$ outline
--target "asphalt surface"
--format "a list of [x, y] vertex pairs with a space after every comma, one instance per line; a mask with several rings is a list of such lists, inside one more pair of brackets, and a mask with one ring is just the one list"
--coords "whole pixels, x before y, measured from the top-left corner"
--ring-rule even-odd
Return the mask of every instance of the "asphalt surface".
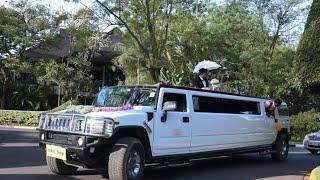
[[[194, 180], [230, 179], [234, 180], [249, 179], [282, 179], [295, 180], [308, 179], [308, 175], [312, 169], [320, 164], [320, 155], [312, 155], [303, 149], [291, 147], [288, 160], [284, 162], [278, 162], [272, 161], [269, 155], [247, 154], [229, 157], [222, 157], [195, 161], [190, 164], [180, 165], [160, 166], [148, 167], [145, 172], [145, 179], [153, 179]], [[108, 178], [105, 171], [101, 170], [92, 170], [80, 169], [76, 176], [60, 176], [52, 174], [46, 165], [45, 158], [45, 152], [38, 148], [37, 140], [38, 136], [36, 132], [31, 130], [25, 130], [6, 128], [0, 128], [0, 180], [31, 180], [35, 179], [39, 180], [70, 179], [104, 179]]]

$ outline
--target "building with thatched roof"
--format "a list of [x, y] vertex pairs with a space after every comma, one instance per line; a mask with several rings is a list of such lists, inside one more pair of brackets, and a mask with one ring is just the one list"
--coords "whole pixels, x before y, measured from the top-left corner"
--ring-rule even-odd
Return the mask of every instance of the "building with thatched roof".
[[[94, 54], [92, 59], [90, 60], [92, 65], [92, 69], [90, 73], [92, 74], [95, 80], [99, 81], [102, 85], [107, 84], [112, 85], [116, 85], [119, 80], [124, 81], [125, 79], [124, 73], [118, 68], [114, 64], [112, 60], [116, 57], [120, 55], [120, 52], [115, 49], [115, 44], [123, 42], [122, 32], [116, 28], [108, 32], [103, 32], [103, 37], [107, 38], [110, 42], [109, 46], [105, 47], [101, 47], [99, 51]], [[78, 51], [76, 48], [70, 48], [70, 39], [71, 37], [66, 34], [64, 29], [61, 29], [54, 38], [55, 43], [44, 46], [39, 45], [29, 48], [26, 53], [28, 57], [31, 61], [36, 61], [40, 59], [44, 59], [49, 58], [58, 60], [67, 58], [71, 54], [72, 55], [76, 55]], [[32, 82], [36, 82], [29, 73], [22, 73], [20, 76], [21, 79], [32, 79]]]

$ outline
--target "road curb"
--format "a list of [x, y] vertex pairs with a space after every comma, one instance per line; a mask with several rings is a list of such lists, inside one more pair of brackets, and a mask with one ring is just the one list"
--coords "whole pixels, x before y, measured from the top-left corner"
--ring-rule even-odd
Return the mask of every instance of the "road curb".
[[17, 129], [32, 130], [36, 130], [37, 127], [25, 126], [18, 126], [4, 125], [0, 125], [1, 128], [10, 128]]

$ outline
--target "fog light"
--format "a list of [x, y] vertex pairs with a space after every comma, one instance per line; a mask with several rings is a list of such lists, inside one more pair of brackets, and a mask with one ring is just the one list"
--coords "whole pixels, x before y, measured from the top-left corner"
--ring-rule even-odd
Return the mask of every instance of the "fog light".
[[43, 132], [41, 135], [41, 139], [42, 141], [45, 140], [45, 136]]
[[79, 146], [82, 146], [83, 144], [83, 138], [79, 137], [81, 138], [78, 138], [78, 142], [77, 140]]
[[95, 149], [94, 147], [90, 147], [90, 153], [94, 153]]

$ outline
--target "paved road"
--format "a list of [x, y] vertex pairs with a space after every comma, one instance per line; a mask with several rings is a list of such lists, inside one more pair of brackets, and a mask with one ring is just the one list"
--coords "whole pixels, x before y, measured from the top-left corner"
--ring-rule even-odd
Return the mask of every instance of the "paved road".
[[[145, 179], [155, 179], [194, 180], [230, 179], [234, 180], [249, 179], [281, 179], [296, 180], [307, 179], [306, 176], [313, 168], [320, 164], [320, 156], [315, 156], [300, 148], [291, 148], [288, 160], [284, 162], [274, 162], [267, 156], [260, 156], [256, 154], [251, 154], [229, 157], [224, 157], [208, 159], [201, 161], [197, 161], [188, 165], [172, 167], [156, 167], [148, 168], [145, 173]], [[37, 133], [33, 131], [11, 129], [0, 127], [0, 180], [30, 180], [37, 179], [41, 180], [68, 179], [102, 179], [106, 178], [104, 171], [87, 170], [81, 169], [77, 175], [73, 176], [58, 176], [51, 173], [46, 166], [45, 159], [45, 153], [37, 147]]]

